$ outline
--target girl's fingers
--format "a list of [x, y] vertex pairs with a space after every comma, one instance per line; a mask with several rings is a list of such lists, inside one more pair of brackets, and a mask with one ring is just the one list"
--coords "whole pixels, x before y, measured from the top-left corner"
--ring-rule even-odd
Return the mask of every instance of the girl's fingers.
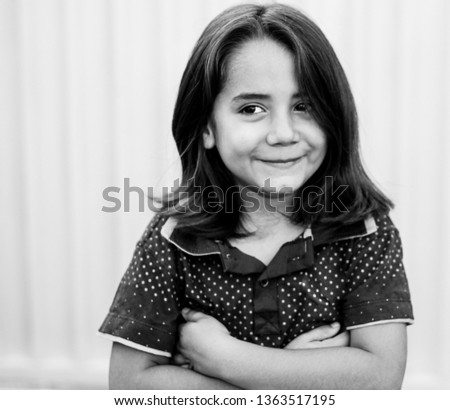
[[304, 342], [322, 341], [336, 336], [340, 328], [340, 324], [337, 322], [335, 322], [330, 325], [321, 326], [299, 336]]
[[334, 322], [333, 324], [321, 326], [300, 335], [293, 339], [285, 348], [290, 349], [300, 349], [321, 347], [324, 341], [330, 339], [334, 337], [338, 334], [340, 328], [340, 324], [338, 322]]
[[183, 318], [188, 322], [194, 322], [199, 320], [207, 316], [201, 312], [196, 311], [189, 308], [183, 308], [181, 313], [182, 313]]
[[190, 364], [189, 360], [182, 354], [180, 353], [178, 353], [173, 356], [173, 363], [179, 366], [188, 365]]
[[332, 338], [326, 339], [321, 341], [321, 347], [342, 347], [349, 346], [350, 340], [350, 336], [348, 331], [346, 331]]

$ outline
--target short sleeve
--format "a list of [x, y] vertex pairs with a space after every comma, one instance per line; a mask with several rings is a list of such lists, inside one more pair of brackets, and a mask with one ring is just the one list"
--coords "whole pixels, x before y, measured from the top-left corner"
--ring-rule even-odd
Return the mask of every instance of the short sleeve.
[[402, 261], [403, 255], [401, 242], [398, 231], [394, 226], [388, 216], [377, 218], [378, 228], [376, 232], [364, 237], [354, 239], [350, 251], [347, 275], [347, 295], [344, 302], [343, 311], [343, 318], [345, 326], [350, 329], [372, 324], [386, 322], [394, 322], [413, 323], [413, 314], [409, 288]]
[[149, 353], [170, 357], [176, 344], [176, 334], [181, 311], [180, 296], [180, 284], [173, 255], [170, 250], [166, 241], [160, 237], [159, 227], [152, 224], [137, 245], [132, 260], [121, 281], [118, 288], [108, 314], [99, 330], [101, 334], [112, 340]]

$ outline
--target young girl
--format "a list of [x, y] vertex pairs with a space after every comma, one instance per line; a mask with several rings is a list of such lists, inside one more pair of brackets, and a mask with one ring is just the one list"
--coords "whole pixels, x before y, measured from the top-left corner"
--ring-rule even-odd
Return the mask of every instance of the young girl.
[[318, 27], [297, 10], [280, 4], [236, 6], [223, 12], [209, 24], [197, 43], [183, 75], [173, 118], [173, 134], [182, 160], [183, 182], [176, 192], [163, 200], [161, 212], [153, 219], [137, 245], [134, 257], [122, 280], [109, 313], [99, 331], [114, 341], [110, 367], [111, 388], [178, 389], [188, 388], [299, 389], [401, 388], [406, 360], [406, 325], [413, 320], [408, 285], [403, 269], [400, 236], [387, 215], [392, 204], [374, 185], [363, 170], [358, 151], [357, 115], [351, 91], [335, 52]]

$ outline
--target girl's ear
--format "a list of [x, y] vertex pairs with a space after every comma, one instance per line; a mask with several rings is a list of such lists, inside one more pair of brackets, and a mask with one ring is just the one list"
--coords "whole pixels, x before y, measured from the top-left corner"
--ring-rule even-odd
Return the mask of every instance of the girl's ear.
[[210, 149], [214, 147], [215, 146], [215, 142], [214, 135], [212, 128], [210, 124], [208, 124], [203, 133], [203, 140], [204, 148], [206, 149]]

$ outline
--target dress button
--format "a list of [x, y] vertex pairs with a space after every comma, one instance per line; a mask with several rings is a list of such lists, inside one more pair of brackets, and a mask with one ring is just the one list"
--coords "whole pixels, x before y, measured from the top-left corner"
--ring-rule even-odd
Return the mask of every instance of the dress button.
[[268, 280], [263, 280], [260, 282], [260, 285], [262, 288], [266, 288], [268, 286], [269, 282]]

